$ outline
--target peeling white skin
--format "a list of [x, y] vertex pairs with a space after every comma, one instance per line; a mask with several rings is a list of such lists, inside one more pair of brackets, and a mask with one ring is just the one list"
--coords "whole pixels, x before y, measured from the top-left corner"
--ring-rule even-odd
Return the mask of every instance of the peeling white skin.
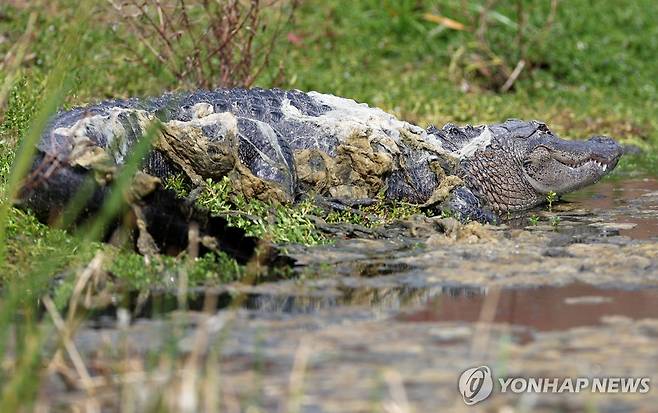
[[192, 127], [200, 128], [206, 126], [215, 126], [222, 127], [222, 131], [226, 131], [227, 134], [237, 134], [238, 129], [237, 122], [237, 118], [229, 112], [221, 112], [219, 113], [211, 113], [207, 114], [202, 117], [196, 117], [189, 121], [172, 120], [164, 124], [165, 126], [169, 125], [176, 126], [179, 128]]
[[[308, 147], [308, 140], [316, 140], [316, 147], [323, 149], [329, 144], [329, 149], [344, 144], [351, 150], [360, 151], [364, 149], [355, 147], [355, 138], [365, 139], [375, 153], [387, 153], [392, 161], [393, 170], [422, 166], [438, 160], [443, 156], [455, 156], [443, 147], [437, 136], [427, 133], [425, 129], [401, 120], [384, 111], [353, 100], [311, 91], [308, 95], [317, 106], [329, 109], [318, 116], [311, 116], [294, 106], [294, 101], [283, 99], [280, 108], [285, 119], [315, 126], [315, 133], [286, 137], [292, 147], [295, 140], [304, 139], [303, 146]], [[270, 124], [248, 117], [239, 117], [230, 112], [215, 113], [214, 105], [205, 99], [186, 109], [189, 120], [172, 120], [163, 123], [165, 141], [168, 136], [205, 136], [208, 140], [234, 146], [236, 154], [240, 145], [247, 145], [260, 161], [257, 177], [277, 182], [295, 170], [293, 165], [288, 165], [277, 131]], [[71, 148], [69, 162], [88, 168], [96, 163], [100, 155], [110, 159], [117, 165], [123, 164], [136, 136], [142, 136], [153, 122], [158, 120], [152, 112], [140, 109], [114, 107], [101, 114], [97, 114], [80, 119], [71, 126], [57, 129], [53, 132], [68, 138]], [[258, 130], [260, 142], [252, 140], [249, 136], [241, 136], [241, 121], [247, 121]], [[176, 155], [184, 158], [184, 140], [177, 144]], [[99, 139], [106, 141], [101, 151], [93, 141]], [[232, 139], [240, 135], [240, 141]], [[415, 151], [413, 156], [408, 155], [410, 151]], [[412, 165], [404, 164], [411, 159]], [[294, 183], [294, 173], [290, 181]], [[328, 156], [337, 156], [331, 152]], [[161, 143], [168, 147], [166, 141]]]
[[303, 119], [304, 117], [300, 110], [291, 104], [290, 100], [286, 98], [282, 102], [281, 108], [282, 112], [287, 118], [296, 119]]
[[372, 108], [364, 103], [359, 103], [354, 100], [321, 93], [312, 91], [307, 94], [319, 103], [334, 108], [319, 118], [328, 118], [340, 121], [344, 120], [367, 126], [374, 129], [379, 129], [383, 131], [391, 131], [394, 133], [401, 129], [405, 129], [416, 134], [420, 134], [424, 132], [422, 128], [400, 120], [378, 108]]
[[287, 118], [301, 122], [311, 122], [324, 130], [324, 134], [337, 137], [339, 141], [343, 142], [356, 133], [368, 134], [372, 143], [379, 143], [393, 153], [398, 153], [397, 145], [400, 141], [400, 132], [404, 131], [411, 134], [417, 135], [419, 139], [425, 142], [438, 153], [445, 153], [440, 141], [433, 135], [428, 135], [424, 128], [402, 121], [378, 108], [373, 108], [364, 103], [359, 103], [353, 100], [312, 91], [307, 93], [319, 104], [329, 106], [331, 110], [317, 117], [305, 115], [297, 108], [292, 105], [288, 99], [283, 100], [281, 108], [282, 112]]
[[126, 113], [135, 114], [140, 127], [145, 130], [155, 117], [147, 111], [114, 107], [109, 109], [109, 115], [93, 115], [79, 120], [69, 127], [61, 127], [54, 130], [54, 134], [70, 137], [71, 145], [71, 153], [75, 155], [77, 147], [93, 145], [87, 135], [87, 130], [93, 130], [97, 131], [106, 139], [108, 148], [113, 148], [110, 152], [118, 165], [122, 163], [129, 150], [129, 142], [126, 141], [124, 127], [119, 118], [122, 114]]
[[484, 129], [480, 135], [470, 141], [459, 150], [455, 155], [461, 160], [466, 159], [471, 157], [478, 151], [486, 149], [491, 143], [493, 136], [491, 131], [488, 126], [485, 126]]
[[196, 104], [192, 107], [192, 110], [193, 118], [197, 119], [205, 117], [214, 113], [214, 108], [212, 104], [205, 102], [201, 102]]
[[[104, 137], [107, 142], [108, 151], [117, 165], [122, 164], [130, 149], [130, 143], [125, 139], [126, 133], [124, 126], [119, 119], [122, 114], [136, 115], [138, 126], [142, 132], [146, 131], [155, 120], [155, 116], [147, 111], [130, 108], [116, 108], [109, 108], [109, 114], [105, 115], [100, 114], [86, 117], [79, 120], [69, 127], [61, 127], [54, 130], [54, 134], [68, 137], [71, 144], [70, 162], [75, 163], [76, 156], [80, 153], [84, 153], [84, 149], [94, 145], [87, 135], [89, 130], [93, 130]], [[200, 128], [211, 125], [220, 128], [220, 134], [224, 136], [236, 135], [238, 131], [237, 119], [231, 112], [215, 113], [213, 107], [210, 103], [197, 103], [192, 108], [192, 114], [193, 118], [189, 121], [182, 121], [174, 120], [164, 123], [165, 128], [169, 126], [185, 129], [189, 127]]]

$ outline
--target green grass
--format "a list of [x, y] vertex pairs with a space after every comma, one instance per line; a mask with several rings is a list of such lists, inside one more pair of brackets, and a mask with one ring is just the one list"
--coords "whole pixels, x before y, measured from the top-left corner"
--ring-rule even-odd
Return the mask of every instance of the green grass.
[[[307, 245], [315, 245], [329, 241], [316, 227], [308, 215], [320, 215], [322, 211], [309, 201], [303, 201], [291, 206], [265, 202], [258, 200], [251, 200], [247, 201], [243, 195], [234, 191], [229, 178], [225, 177], [219, 181], [207, 180], [195, 200], [196, 206], [207, 211], [213, 216], [225, 218], [230, 226], [243, 229], [247, 235], [264, 239], [280, 244], [289, 243], [299, 243]], [[164, 181], [165, 188], [173, 190], [179, 198], [187, 198], [191, 190], [191, 183], [187, 181], [183, 175], [179, 174]]]
[[317, 215], [320, 211], [309, 201], [300, 202], [293, 206], [272, 204], [258, 200], [247, 200], [243, 195], [233, 193], [229, 177], [224, 177], [220, 182], [209, 180], [195, 203], [200, 207], [209, 211], [214, 215], [224, 217], [228, 222], [232, 226], [244, 229], [248, 235], [268, 239], [277, 243], [299, 243], [309, 245], [316, 245], [327, 241], [325, 237], [317, 230], [313, 222], [308, 218], [309, 214]]
[[[382, 8], [377, 1], [350, 2], [336, 0], [325, 2], [325, 8], [307, 4], [303, 21], [310, 23], [307, 28], [301, 27], [298, 32], [306, 41], [293, 51], [293, 61], [298, 64], [291, 77], [291, 85], [303, 89], [316, 89], [356, 98], [405, 115], [422, 123], [441, 123], [449, 121], [481, 123], [499, 121], [511, 116], [538, 118], [557, 125], [571, 136], [588, 129], [588, 121], [605, 120], [612, 121], [627, 117], [649, 135], [635, 138], [655, 138], [655, 122], [653, 115], [658, 107], [657, 62], [652, 57], [658, 49], [658, 29], [654, 23], [658, 12], [651, 1], [626, 1], [592, 7], [588, 1], [577, 0], [561, 4], [550, 39], [529, 54], [542, 68], [523, 74], [512, 93], [462, 93], [449, 79], [448, 66], [458, 47], [473, 41], [473, 32], [437, 29], [437, 25], [422, 19], [424, 13], [439, 14], [469, 23], [458, 1], [408, 2], [385, 1]], [[488, 34], [497, 52], [513, 62], [515, 29], [495, 21], [490, 23]], [[540, 24], [546, 13], [537, 12], [530, 16], [529, 26]], [[614, 131], [616, 125], [603, 125], [601, 133]], [[514, 10], [501, 9], [501, 13], [515, 19]], [[530, 1], [532, 11], [547, 2]], [[632, 130], [623, 137], [632, 137]]]
[[424, 214], [418, 205], [398, 201], [388, 202], [384, 202], [383, 197], [381, 193], [381, 202], [377, 202], [371, 205], [363, 206], [357, 206], [349, 210], [339, 211], [332, 211], [322, 217], [329, 223], [336, 223], [347, 222], [361, 225], [370, 228], [392, 223], [397, 220], [404, 220], [418, 214]]
[[121, 290], [147, 289], [157, 287], [174, 288], [178, 286], [171, 281], [179, 277], [179, 271], [187, 265], [187, 275], [190, 286], [195, 286], [231, 282], [241, 279], [244, 274], [244, 267], [237, 264], [235, 260], [223, 253], [208, 253], [191, 261], [186, 262], [185, 257], [155, 256], [146, 264], [143, 257], [137, 254], [124, 253], [120, 256], [115, 258], [107, 269], [122, 282]]
[[[212, 215], [225, 218], [231, 226], [244, 229], [247, 235], [269, 240], [278, 244], [287, 244], [294, 243], [308, 245], [324, 244], [332, 241], [316, 225], [311, 216], [322, 219], [330, 224], [350, 223], [373, 227], [408, 218], [415, 214], [420, 214], [421, 210], [419, 206], [403, 202], [385, 202], [381, 193], [381, 202], [366, 206], [360, 206], [342, 211], [323, 209], [308, 199], [298, 202], [294, 205], [284, 205], [255, 200], [246, 200], [242, 194], [233, 191], [229, 177], [225, 177], [218, 182], [208, 179], [194, 203], [200, 208], [209, 211]], [[181, 174], [165, 180], [165, 187], [175, 192], [180, 198], [187, 198], [191, 190], [191, 186]]]

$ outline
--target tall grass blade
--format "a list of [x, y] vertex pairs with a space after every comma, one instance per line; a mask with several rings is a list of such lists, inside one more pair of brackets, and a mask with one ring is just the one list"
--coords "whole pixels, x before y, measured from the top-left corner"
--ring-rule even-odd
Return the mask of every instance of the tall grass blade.
[[20, 71], [20, 66], [26, 54], [31, 39], [34, 32], [37, 15], [37, 12], [32, 12], [29, 17], [24, 34], [14, 46], [12, 49], [15, 50], [14, 57], [7, 66], [2, 68], [7, 73], [0, 89], [0, 108], [2, 108], [6, 102], [10, 90]]
[[142, 137], [131, 149], [131, 153], [115, 179], [107, 197], [104, 202], [97, 216], [90, 220], [80, 229], [78, 233], [85, 242], [100, 240], [108, 226], [114, 219], [126, 203], [126, 192], [130, 189], [133, 177], [141, 166], [143, 160], [150, 150], [153, 139], [160, 132], [161, 124], [156, 119]]
[[[24, 274], [13, 274], [5, 280], [0, 301], [0, 360], [5, 360], [6, 352], [10, 337], [14, 338], [13, 353], [10, 359], [14, 363], [9, 370], [0, 369], [0, 411], [7, 412], [25, 408], [34, 402], [36, 391], [39, 385], [40, 371], [38, 367], [43, 356], [43, 326], [37, 321], [38, 307], [38, 298], [43, 290], [49, 288], [48, 278], [53, 270], [52, 257], [46, 253], [35, 257], [30, 270]], [[11, 208], [19, 192], [22, 181], [31, 168], [36, 146], [50, 118], [61, 104], [74, 83], [74, 69], [83, 60], [86, 50], [79, 47], [79, 39], [86, 30], [89, 8], [79, 7], [66, 26], [64, 32], [64, 39], [57, 55], [55, 66], [48, 76], [43, 101], [22, 139], [0, 200], [0, 268], [6, 268], [7, 258], [7, 247], [6, 238]], [[35, 30], [37, 12], [29, 16], [27, 33]], [[0, 92], [4, 91], [6, 87], [10, 88], [16, 73], [14, 72], [5, 79], [5, 84]], [[18, 50], [23, 50], [28, 45], [22, 45]]]

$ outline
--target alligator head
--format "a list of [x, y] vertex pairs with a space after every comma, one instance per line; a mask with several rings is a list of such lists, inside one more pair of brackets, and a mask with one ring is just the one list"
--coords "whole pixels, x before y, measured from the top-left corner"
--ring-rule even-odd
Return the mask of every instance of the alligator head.
[[[487, 127], [461, 129], [464, 139], [456, 140], [462, 143], [453, 148], [460, 159], [460, 173], [468, 188], [481, 199], [486, 199], [495, 212], [517, 211], [530, 208], [544, 202], [547, 195], [552, 192], [561, 195], [578, 189], [597, 181], [615, 167], [622, 154], [622, 148], [612, 138], [597, 136], [585, 141], [570, 141], [561, 139], [543, 123], [534, 121], [509, 120], [501, 124]], [[443, 131], [450, 134], [452, 125]]]

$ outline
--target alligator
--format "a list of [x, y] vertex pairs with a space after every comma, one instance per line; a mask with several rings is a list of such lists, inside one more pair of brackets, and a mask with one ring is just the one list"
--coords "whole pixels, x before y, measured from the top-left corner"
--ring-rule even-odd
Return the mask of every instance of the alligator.
[[596, 136], [584, 141], [562, 140], [542, 122], [511, 119], [499, 124], [461, 127], [449, 123], [440, 129], [434, 126], [425, 128], [403, 121], [384, 111], [353, 100], [322, 93], [272, 89], [220, 89], [185, 93], [169, 93], [156, 98], [116, 100], [60, 112], [51, 120], [38, 145], [38, 153], [23, 193], [23, 203], [42, 217], [65, 207], [91, 173], [100, 184], [88, 207], [91, 211], [101, 203], [113, 175], [125, 161], [134, 145], [157, 123], [158, 130], [142, 166], [142, 173], [152, 178], [151, 190], [169, 177], [183, 173], [194, 185], [203, 186], [206, 181], [229, 177], [234, 189], [247, 197], [276, 202], [293, 202], [308, 194], [335, 199], [369, 199], [382, 196], [387, 200], [400, 200], [442, 210], [451, 210], [461, 218], [489, 222], [510, 212], [526, 210], [542, 203], [550, 192], [561, 195], [594, 183], [615, 167], [623, 150], [612, 138]]

